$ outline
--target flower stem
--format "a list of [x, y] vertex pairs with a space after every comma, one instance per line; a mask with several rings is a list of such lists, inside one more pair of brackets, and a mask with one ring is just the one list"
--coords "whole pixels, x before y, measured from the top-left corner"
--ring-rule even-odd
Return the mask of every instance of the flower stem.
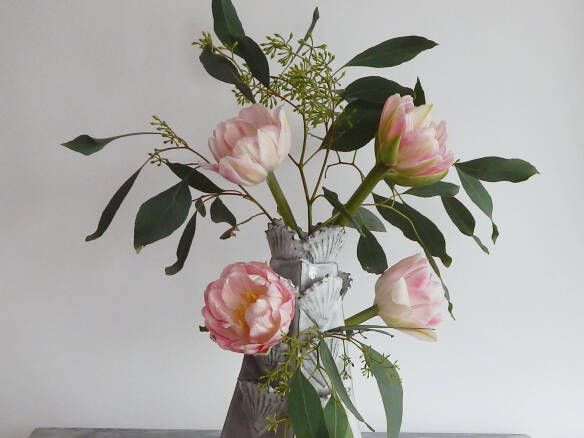
[[348, 326], [354, 325], [358, 325], [378, 315], [378, 309], [376, 303], [370, 307], [365, 309], [357, 314], [353, 315], [345, 320], [345, 325]]
[[[350, 214], [355, 213], [372, 191], [380, 180], [385, 176], [388, 170], [387, 166], [381, 163], [377, 163], [367, 175], [346, 204], [345, 207]], [[347, 225], [348, 219], [344, 216], [340, 214], [336, 220], [336, 225]]]
[[277, 209], [283, 220], [286, 225], [296, 231], [301, 236], [301, 230], [297, 224], [293, 214], [286, 198], [273, 172], [269, 172], [266, 181], [271, 192], [276, 202]]

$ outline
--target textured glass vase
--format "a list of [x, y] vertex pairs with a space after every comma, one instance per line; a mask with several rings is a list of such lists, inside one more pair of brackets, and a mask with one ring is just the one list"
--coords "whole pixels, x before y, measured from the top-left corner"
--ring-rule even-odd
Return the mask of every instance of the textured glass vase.
[[[350, 286], [350, 278], [348, 274], [339, 271], [335, 261], [344, 242], [345, 230], [341, 227], [329, 227], [320, 229], [304, 240], [299, 239], [295, 233], [280, 222], [269, 225], [266, 234], [271, 253], [271, 267], [280, 275], [292, 281], [297, 288], [296, 310], [289, 334], [294, 335], [316, 325], [321, 332], [344, 324], [344, 317], [342, 299]], [[266, 431], [266, 418], [276, 416], [280, 418], [286, 417], [286, 401], [275, 392], [257, 385], [263, 375], [275, 368], [282, 359], [282, 346], [274, 346], [268, 355], [245, 355], [222, 432], [221, 438], [290, 438], [295, 437], [289, 426], [280, 428], [276, 433]], [[324, 406], [330, 396], [329, 386], [320, 372], [314, 373], [316, 365], [316, 352], [304, 359], [302, 369], [305, 376], [311, 376], [310, 381], [317, 391]], [[343, 347], [338, 339], [327, 338], [327, 343], [340, 370], [343, 365], [341, 358]], [[353, 438], [361, 437], [356, 419], [347, 411]], [[352, 395], [352, 384], [350, 378], [344, 381], [348, 392]]]

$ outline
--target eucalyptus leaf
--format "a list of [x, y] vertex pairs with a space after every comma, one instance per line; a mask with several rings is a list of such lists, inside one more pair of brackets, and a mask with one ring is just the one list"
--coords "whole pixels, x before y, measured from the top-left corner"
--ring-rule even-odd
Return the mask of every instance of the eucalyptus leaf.
[[489, 253], [488, 248], [482, 243], [478, 237], [474, 235], [476, 222], [472, 214], [464, 205], [464, 204], [454, 197], [447, 197], [443, 196], [441, 199], [446, 212], [452, 221], [462, 234], [472, 237], [478, 245], [485, 253]]
[[339, 199], [338, 195], [334, 192], [324, 187], [323, 186], [323, 191], [325, 199], [330, 203], [339, 214], [346, 218], [352, 226], [356, 229], [361, 233], [363, 233], [362, 227], [352, 214], [346, 209], [344, 205]]
[[204, 68], [211, 76], [220, 81], [234, 85], [250, 102], [254, 103], [255, 99], [251, 90], [243, 81], [236, 67], [228, 58], [223, 55], [219, 54], [213, 52], [211, 47], [205, 47], [202, 51], [199, 59]]
[[437, 45], [435, 42], [419, 36], [404, 36], [387, 40], [362, 52], [350, 60], [345, 66], [360, 66], [375, 67], [379, 68], [396, 66], [412, 59], [420, 53]]
[[405, 237], [411, 240], [416, 241], [432, 255], [441, 259], [442, 263], [446, 266], [450, 266], [452, 259], [447, 253], [444, 235], [432, 221], [409, 205], [395, 201], [373, 194], [376, 206], [378, 211], [383, 218], [396, 227], [401, 230]]
[[197, 199], [197, 201], [195, 201], [195, 207], [199, 214], [203, 217], [207, 216], [206, 215], [206, 209], [205, 204], [201, 199]]
[[302, 373], [299, 367], [293, 375], [290, 381], [289, 391], [287, 399], [287, 406], [288, 416], [294, 431], [296, 438], [329, 438], [329, 436], [324, 418], [323, 409], [318, 395], [315, 389], [306, 377]]
[[115, 140], [130, 136], [159, 134], [156, 132], [137, 132], [135, 133], [131, 133], [105, 138], [95, 138], [85, 134], [79, 136], [72, 140], [61, 144], [62, 146], [87, 156], [94, 154], [102, 149], [109, 143]]
[[232, 46], [237, 43], [238, 40], [246, 36], [234, 6], [230, 0], [213, 0], [211, 5], [214, 23], [214, 29], [215, 33], [222, 43], [228, 46]]
[[121, 204], [126, 197], [144, 166], [143, 164], [139, 169], [130, 176], [115, 193], [106, 206], [99, 220], [96, 231], [85, 238], [86, 241], [92, 241], [102, 236], [111, 223]]
[[135, 220], [134, 233], [134, 247], [138, 253], [145, 246], [168, 236], [183, 224], [187, 217], [191, 203], [191, 195], [188, 186], [182, 181], [175, 185], [144, 202], [139, 209]]
[[318, 351], [320, 360], [331, 383], [334, 392], [351, 413], [360, 421], [364, 423], [372, 430], [374, 430], [368, 425], [354, 405], [347, 391], [340, 375], [334, 359], [328, 345], [325, 340], [320, 340], [318, 347]]
[[187, 165], [180, 163], [168, 163], [168, 166], [172, 172], [194, 189], [201, 191], [201, 192], [214, 194], [223, 192], [223, 190], [216, 185], [206, 176], [197, 170]]
[[177, 260], [173, 265], [165, 268], [166, 275], [174, 275], [182, 269], [190, 251], [196, 230], [197, 211], [196, 210], [189, 221], [188, 221], [179, 241], [176, 252]]
[[345, 90], [342, 92], [341, 97], [348, 102], [359, 100], [365, 102], [380, 104], [384, 104], [388, 97], [395, 94], [403, 95], [409, 95], [413, 96], [415, 91], [410, 88], [405, 87], [393, 81], [377, 76], [368, 76], [356, 80], [347, 86]]
[[[382, 221], [373, 213], [365, 207], [362, 206], [352, 215], [354, 219], [358, 226], [357, 228], [354, 223], [350, 222], [346, 226], [357, 229], [359, 231], [364, 228], [370, 231], [375, 232], [385, 232], [386, 229]], [[333, 209], [333, 215], [339, 212]]]
[[418, 76], [414, 89], [414, 105], [416, 106], [420, 106], [426, 104], [425, 92], [424, 91], [422, 87], [420, 80]]
[[236, 54], [245, 60], [252, 74], [265, 86], [269, 86], [270, 80], [268, 61], [260, 46], [252, 39], [246, 35], [231, 0], [212, 0], [212, 9], [214, 21], [214, 29], [217, 36], [223, 44], [233, 49]]
[[330, 438], [353, 438], [352, 432], [349, 426], [347, 415], [343, 406], [334, 396], [331, 396], [324, 408], [324, 418]]
[[399, 438], [402, 420], [403, 404], [403, 391], [401, 381], [396, 366], [389, 361], [386, 357], [376, 351], [372, 348], [367, 346], [363, 351], [363, 355], [366, 363], [377, 383], [385, 411], [387, 428], [387, 438]]
[[494, 244], [499, 236], [498, 228], [493, 220], [493, 204], [491, 196], [479, 180], [473, 176], [466, 173], [462, 168], [456, 167], [457, 172], [463, 188], [473, 203], [491, 220], [492, 226], [492, 235], [491, 237]]
[[218, 196], [212, 203], [210, 209], [210, 214], [211, 220], [215, 223], [227, 223], [233, 227], [237, 226], [237, 221], [235, 217], [231, 211], [227, 208], [221, 199]]
[[374, 137], [378, 127], [383, 104], [360, 101], [352, 101], [345, 107], [343, 111], [335, 121], [331, 129], [332, 139], [329, 146], [330, 149], [341, 152], [348, 152], [356, 150], [364, 146], [371, 141]]
[[455, 164], [456, 168], [461, 170], [470, 175], [480, 180], [491, 182], [507, 181], [516, 183], [524, 181], [528, 179], [532, 176], [539, 173], [535, 167], [525, 160], [519, 159], [507, 159], [499, 157], [484, 157], [464, 162], [459, 162]]
[[452, 183], [441, 181], [428, 185], [415, 187], [410, 188], [403, 193], [414, 196], [427, 198], [437, 196], [443, 196], [452, 197], [458, 194], [460, 187], [457, 185]]
[[367, 230], [364, 231], [359, 238], [357, 248], [357, 257], [363, 269], [367, 272], [375, 274], [382, 274], [388, 267], [387, 259], [383, 249], [373, 234]]

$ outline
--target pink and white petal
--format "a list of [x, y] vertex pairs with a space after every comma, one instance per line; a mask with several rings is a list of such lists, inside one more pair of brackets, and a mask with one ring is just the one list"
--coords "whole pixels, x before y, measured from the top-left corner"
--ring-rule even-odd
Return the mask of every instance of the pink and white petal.
[[262, 105], [255, 103], [257, 104], [252, 104], [247, 107], [242, 109], [239, 113], [238, 118], [245, 121], [249, 123], [257, 129], [267, 125], [273, 124], [273, 120], [272, 115], [268, 109]]

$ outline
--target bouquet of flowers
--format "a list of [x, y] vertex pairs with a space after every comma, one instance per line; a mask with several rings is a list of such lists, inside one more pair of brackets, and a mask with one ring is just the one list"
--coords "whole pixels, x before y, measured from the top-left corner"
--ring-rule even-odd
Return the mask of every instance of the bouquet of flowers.
[[[419, 36], [394, 37], [361, 52], [343, 64], [337, 64], [335, 56], [312, 36], [320, 14], [315, 8], [309, 28], [300, 39], [276, 33], [259, 45], [246, 33], [230, 0], [212, 0], [215, 36], [205, 32], [193, 45], [200, 50], [199, 61], [211, 77], [230, 85], [241, 111], [216, 126], [208, 142], [208, 153], [179, 136], [167, 122], [154, 115], [151, 130], [98, 139], [84, 134], [62, 145], [87, 156], [97, 152], [112, 141], [135, 135], [156, 135], [162, 142], [118, 189], [102, 213], [96, 231], [86, 237], [87, 242], [103, 235], [144, 167], [150, 163], [176, 174], [177, 183], [142, 203], [135, 218], [134, 245], [136, 251], [177, 231], [186, 221], [176, 249], [176, 261], [164, 270], [171, 276], [183, 269], [196, 234], [197, 221], [209, 216], [212, 222], [228, 224], [219, 239], [233, 238], [243, 225], [260, 216], [268, 221], [267, 238], [271, 253], [271, 262], [240, 262], [229, 265], [205, 288], [202, 330], [221, 348], [243, 354], [243, 362], [222, 434], [225, 438], [246, 437], [359, 438], [360, 423], [370, 427], [353, 402], [351, 378], [355, 350], [359, 356], [361, 373], [376, 380], [387, 417], [387, 437], [398, 438], [402, 415], [402, 386], [395, 363], [367, 344], [366, 332], [378, 332], [392, 337], [397, 330], [424, 340], [436, 340], [435, 330], [446, 307], [452, 315], [453, 306], [438, 263], [448, 267], [452, 262], [442, 233], [432, 221], [409, 204], [408, 198], [439, 198], [453, 224], [488, 254], [487, 246], [475, 235], [475, 217], [458, 198], [459, 184], [442, 180], [450, 173], [455, 173], [469, 199], [491, 220], [493, 244], [499, 233], [492, 216], [493, 202], [482, 182], [523, 182], [538, 172], [528, 161], [491, 156], [460, 162], [447, 147], [447, 123], [432, 121], [432, 104], [428, 104], [419, 77], [411, 88], [380, 76], [366, 76], [344, 85], [344, 72], [354, 66], [380, 69], [397, 66], [436, 46], [435, 42]], [[339, 270], [336, 261], [348, 229], [359, 236], [355, 255], [365, 271], [378, 276], [372, 300], [359, 313], [345, 318], [341, 302], [351, 285], [350, 275]], [[421, 251], [389, 266], [385, 250], [374, 233], [385, 233], [387, 225], [398, 228], [406, 238], [418, 243]], [[328, 170], [335, 167], [358, 173], [360, 183], [349, 193], [338, 194], [325, 184]], [[251, 203], [258, 212], [239, 221], [224, 201], [238, 199]], [[280, 184], [276, 176], [278, 167], [287, 160], [298, 170], [298, 180]], [[263, 205], [252, 193], [265, 183], [273, 197], [274, 205]], [[329, 203], [329, 217], [313, 217], [316, 202]], [[301, 190], [306, 204], [301, 207], [289, 204], [291, 191]], [[362, 170], [359, 153], [375, 158], [373, 167]], [[171, 159], [176, 150], [191, 155], [186, 163]], [[294, 135], [291, 123], [301, 122], [301, 135]], [[366, 324], [378, 315], [385, 324]]]

